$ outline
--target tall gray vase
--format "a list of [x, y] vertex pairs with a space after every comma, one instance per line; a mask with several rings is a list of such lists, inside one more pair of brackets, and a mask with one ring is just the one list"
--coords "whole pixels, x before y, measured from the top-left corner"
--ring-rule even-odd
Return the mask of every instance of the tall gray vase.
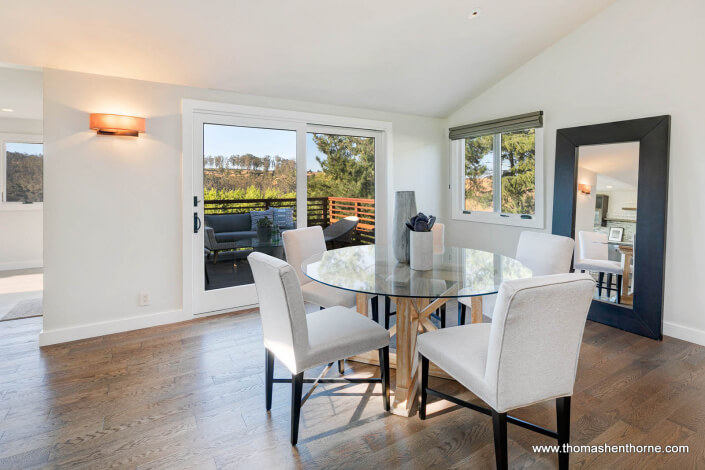
[[417, 214], [415, 195], [415, 191], [399, 191], [395, 193], [395, 200], [393, 226], [392, 240], [394, 256], [400, 263], [409, 263], [410, 259], [410, 232], [405, 223], [413, 216]]

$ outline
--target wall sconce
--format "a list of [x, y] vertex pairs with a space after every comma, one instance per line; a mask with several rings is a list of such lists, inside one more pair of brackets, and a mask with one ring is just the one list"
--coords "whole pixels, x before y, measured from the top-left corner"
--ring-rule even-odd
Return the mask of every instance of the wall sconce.
[[590, 194], [591, 192], [591, 186], [588, 184], [580, 183], [579, 185], [578, 183], [578, 188], [582, 193], [586, 194]]
[[109, 135], [132, 136], [137, 136], [141, 132], [145, 132], [145, 118], [121, 115], [96, 113], [90, 115], [90, 129], [97, 130], [97, 134]]

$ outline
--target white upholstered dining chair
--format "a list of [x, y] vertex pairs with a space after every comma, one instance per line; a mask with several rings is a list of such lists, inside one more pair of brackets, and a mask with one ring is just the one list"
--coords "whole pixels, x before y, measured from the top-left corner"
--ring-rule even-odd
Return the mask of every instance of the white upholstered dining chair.
[[[582, 336], [595, 285], [594, 280], [588, 274], [572, 273], [535, 277], [504, 282], [500, 288], [491, 324], [483, 323], [438, 330], [420, 335], [418, 339], [419, 361], [421, 365], [421, 387], [419, 413], [421, 419], [425, 419], [427, 396], [431, 394], [460, 405], [492, 416], [497, 469], [508, 469], [507, 442], [507, 422], [557, 439], [560, 446], [569, 442], [570, 415], [570, 398], [573, 393]], [[428, 387], [429, 360], [434, 363], [485, 402], [489, 408], [463, 401]], [[507, 415], [510, 410], [553, 399], [557, 402], [557, 431], [552, 431]], [[568, 469], [568, 453], [559, 452], [559, 469]]]
[[[323, 230], [319, 225], [305, 228], [285, 231], [282, 235], [285, 253], [287, 260], [294, 268], [300, 283], [304, 301], [320, 306], [321, 311], [325, 308], [336, 306], [352, 307], [356, 305], [356, 297], [355, 293], [326, 285], [312, 280], [303, 273], [301, 266], [304, 261], [316, 255], [324, 253], [327, 249]], [[338, 363], [338, 369], [341, 374], [344, 370], [344, 362], [342, 358]]]
[[[616, 275], [617, 280], [615, 289], [616, 291], [616, 302], [620, 304], [621, 296], [621, 287], [624, 268], [623, 264], [619, 261], [609, 260], [609, 254], [608, 238], [607, 234], [601, 232], [587, 231], [580, 231], [578, 234], [578, 247], [575, 258], [574, 268], [583, 272], [598, 272], [598, 281], [597, 286], [598, 292], [598, 296], [602, 296], [602, 289], [605, 288], [609, 297], [612, 287], [612, 276]], [[604, 282], [605, 272], [607, 275], [607, 283]]]
[[285, 231], [282, 235], [285, 253], [287, 260], [295, 270], [302, 290], [304, 301], [317, 305], [322, 308], [337, 306], [354, 307], [356, 302], [355, 293], [329, 286], [313, 281], [302, 272], [301, 265], [304, 261], [327, 250], [322, 228], [318, 226]]
[[[515, 258], [530, 269], [531, 269], [533, 276], [539, 276], [564, 273], [570, 273], [574, 249], [574, 240], [568, 237], [532, 231], [523, 231], [520, 235]], [[466, 311], [471, 302], [471, 298], [459, 298], [458, 325], [465, 324]]]
[[[380, 325], [348, 308], [337, 306], [306, 314], [302, 292], [296, 273], [292, 266], [282, 260], [256, 252], [248, 256], [257, 291], [266, 355], [265, 367], [266, 389], [266, 410], [271, 410], [273, 383], [292, 383], [291, 424], [291, 445], [297, 444], [303, 383], [357, 382], [382, 384], [384, 410], [389, 411], [389, 333]], [[377, 349], [379, 353], [381, 378], [323, 378], [334, 361]], [[293, 375], [289, 379], [273, 378], [274, 357], [281, 361]], [[325, 364], [329, 364], [317, 379], [304, 379], [304, 371]]]

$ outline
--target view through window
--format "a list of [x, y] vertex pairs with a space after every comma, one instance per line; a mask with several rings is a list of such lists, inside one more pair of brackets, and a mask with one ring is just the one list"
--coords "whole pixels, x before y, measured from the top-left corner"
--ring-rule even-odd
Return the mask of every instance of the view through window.
[[246, 258], [253, 250], [284, 259], [284, 254], [281, 233], [296, 227], [296, 132], [290, 130], [268, 129], [214, 124], [205, 124], [203, 142], [204, 238], [205, 290], [250, 284], [254, 281]]
[[487, 135], [465, 140], [464, 212], [498, 212], [504, 214], [517, 214], [530, 217], [535, 214], [536, 165], [535, 128], [517, 131]]
[[[204, 123], [203, 137], [204, 249], [205, 289], [210, 290], [253, 283], [252, 274], [246, 259], [250, 252], [257, 251], [284, 259], [282, 232], [296, 228], [297, 221], [296, 131]], [[307, 226], [321, 225], [329, 249], [348, 245], [374, 243], [375, 203], [375, 137], [309, 132], [306, 137]]]
[[20, 202], [24, 203], [43, 202], [43, 143], [29, 143], [7, 142], [5, 146], [5, 162], [6, 166], [4, 202]]
[[363, 244], [374, 243], [375, 184], [375, 139], [371, 137], [341, 135], [322, 133], [307, 133], [307, 166], [308, 225], [320, 225], [327, 227], [336, 224], [335, 228], [327, 229], [329, 244], [334, 247], [352, 244]]

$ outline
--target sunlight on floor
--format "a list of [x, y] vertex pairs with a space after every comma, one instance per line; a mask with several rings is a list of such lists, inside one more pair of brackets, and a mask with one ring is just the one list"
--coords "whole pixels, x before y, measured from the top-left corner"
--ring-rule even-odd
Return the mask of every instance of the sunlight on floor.
[[31, 299], [41, 298], [43, 294], [43, 273], [41, 268], [0, 272], [0, 319], [15, 306], [20, 301]]

